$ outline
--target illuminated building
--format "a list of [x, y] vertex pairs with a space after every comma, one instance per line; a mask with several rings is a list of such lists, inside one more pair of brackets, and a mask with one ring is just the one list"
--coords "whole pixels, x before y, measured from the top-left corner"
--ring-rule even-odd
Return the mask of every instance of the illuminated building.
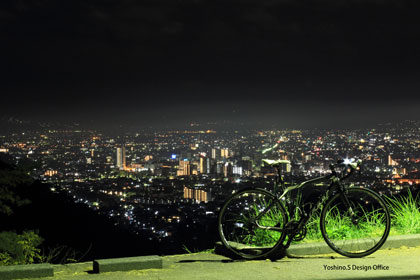
[[149, 155], [145, 156], [144, 160], [147, 161], [149, 161], [153, 159], [153, 156], [152, 155]]
[[217, 149], [213, 148], [212, 151], [211, 155], [212, 159], [216, 159], [217, 155]]
[[235, 165], [234, 164], [232, 173], [236, 175], [242, 176], [243, 174], [243, 168], [240, 166]]
[[192, 199], [194, 195], [193, 196], [193, 191], [195, 190], [185, 187], [184, 188], [184, 198], [188, 199]]
[[394, 166], [398, 165], [398, 161], [397, 163], [396, 161], [392, 159], [391, 155], [389, 155], [388, 158], [388, 165], [390, 166]]
[[205, 173], [204, 170], [205, 170], [204, 165], [205, 158], [201, 157], [200, 156], [199, 171], [201, 173]]
[[186, 159], [179, 161], [179, 167], [177, 172], [177, 176], [186, 176], [191, 175], [191, 169], [190, 162]]
[[201, 202], [207, 202], [207, 192], [206, 192], [203, 190], [195, 190], [194, 193], [194, 197], [196, 201]]
[[50, 176], [50, 177], [58, 174], [58, 171], [56, 170], [47, 170], [46, 172], [45, 170], [44, 176]]
[[211, 163], [210, 158], [202, 157], [200, 159], [199, 170], [201, 174], [207, 174], [211, 173], [210, 168], [211, 170]]
[[228, 177], [233, 175], [233, 169], [232, 164], [227, 162], [227, 164], [226, 162], [223, 168], [223, 171], [224, 177]]
[[193, 161], [190, 165], [190, 171], [192, 175], [198, 175], [199, 171], [199, 163], [200, 165], [199, 161]]
[[392, 174], [395, 175], [406, 175], [407, 173], [406, 168], [393, 168]]
[[184, 186], [184, 199], [193, 199], [197, 202], [208, 202], [209, 198], [209, 196], [207, 192], [203, 190], [200, 190], [188, 188]]
[[227, 158], [229, 157], [229, 150], [227, 149], [221, 149], [221, 157], [226, 159]]
[[126, 166], [126, 156], [125, 147], [124, 145], [120, 148], [119, 146], [117, 149], [116, 160], [116, 164], [117, 168], [124, 169]]

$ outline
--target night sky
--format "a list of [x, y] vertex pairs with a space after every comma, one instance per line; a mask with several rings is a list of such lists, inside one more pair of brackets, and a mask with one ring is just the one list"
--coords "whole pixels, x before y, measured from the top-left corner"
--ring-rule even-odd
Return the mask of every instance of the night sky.
[[69, 1], [36, 0], [1, 0], [0, 5], [0, 89], [1, 95], [0, 116], [13, 116], [25, 119], [91, 123], [99, 126], [123, 123], [140, 127], [146, 124], [169, 127], [188, 122], [219, 122], [226, 120], [257, 126], [262, 123], [284, 127], [362, 127], [384, 122], [406, 119], [420, 119], [420, 22], [418, 1], [326, 0], [322, 1], [276, 0], [76, 0]]

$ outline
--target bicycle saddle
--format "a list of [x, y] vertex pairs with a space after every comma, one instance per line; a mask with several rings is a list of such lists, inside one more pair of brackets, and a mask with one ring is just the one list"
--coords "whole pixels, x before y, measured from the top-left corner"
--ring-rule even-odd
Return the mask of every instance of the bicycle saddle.
[[263, 159], [262, 160], [265, 164], [269, 164], [268, 165], [273, 167], [280, 166], [282, 164], [288, 164], [292, 163], [288, 160], [279, 160], [281, 159], [277, 160]]

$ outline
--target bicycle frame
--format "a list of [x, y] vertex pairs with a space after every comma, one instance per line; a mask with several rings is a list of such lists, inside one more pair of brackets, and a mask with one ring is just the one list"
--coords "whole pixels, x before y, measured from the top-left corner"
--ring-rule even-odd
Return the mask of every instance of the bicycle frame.
[[[310, 209], [308, 214], [304, 213], [301, 218], [297, 221], [297, 226], [290, 229], [286, 228], [270, 227], [259, 225], [257, 221], [271, 209], [276, 202], [275, 200], [255, 218], [256, 223], [259, 228], [267, 230], [272, 230], [280, 232], [285, 232], [289, 235], [289, 239], [284, 247], [288, 249], [293, 239], [303, 228], [316, 211], [330, 198], [333, 190], [337, 190], [342, 196], [344, 204], [348, 207], [351, 214], [354, 214], [346, 197], [344, 194], [344, 187], [340, 178], [334, 173], [305, 181], [297, 185], [286, 187], [284, 187], [284, 180], [280, 173], [280, 169], [278, 169], [278, 176], [275, 182], [274, 187], [275, 194], [278, 201], [285, 200], [288, 209], [290, 205], [295, 206], [287, 195], [293, 190], [302, 188], [308, 185], [324, 182], [331, 180], [331, 182], [327, 189], [320, 198]], [[281, 195], [278, 195], [277, 190], [279, 184], [281, 184], [283, 191]], [[291, 223], [294, 218], [294, 213], [287, 209], [291, 218]]]

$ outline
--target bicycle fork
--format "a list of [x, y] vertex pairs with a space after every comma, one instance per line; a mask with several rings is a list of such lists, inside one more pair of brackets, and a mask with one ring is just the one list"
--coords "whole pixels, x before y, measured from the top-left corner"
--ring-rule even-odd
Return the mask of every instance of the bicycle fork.
[[339, 184], [338, 192], [340, 193], [340, 197], [345, 207], [345, 208], [350, 214], [352, 221], [352, 222], [355, 226], [358, 222], [356, 215], [349, 201], [347, 195], [346, 197], [346, 192], [343, 185], [341, 184]]

